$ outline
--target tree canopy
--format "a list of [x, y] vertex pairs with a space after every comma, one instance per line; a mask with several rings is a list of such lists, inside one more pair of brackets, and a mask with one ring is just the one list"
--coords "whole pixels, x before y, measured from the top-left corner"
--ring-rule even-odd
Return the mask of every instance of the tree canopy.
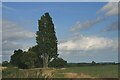
[[50, 13], [46, 13], [42, 16], [41, 17], [39, 21], [38, 19], [38, 31], [36, 33], [37, 37], [36, 35], [36, 41], [37, 45], [34, 46], [29, 48], [28, 51], [22, 51], [21, 49], [15, 50], [13, 56], [12, 54], [10, 62], [13, 66], [14, 65], [20, 68], [27, 68], [40, 67], [47, 68], [50, 63], [50, 67], [54, 67], [57, 66], [57, 67], [61, 66], [61, 67], [65, 65], [67, 62], [68, 61], [64, 61], [62, 58], [58, 58], [58, 50], [57, 45], [58, 43], [54, 26], [52, 19], [49, 14]]
[[57, 39], [55, 31], [53, 21], [52, 23], [52, 19], [49, 14], [50, 13], [45, 13], [43, 16], [42, 15], [40, 20], [38, 20], [38, 30], [36, 34], [37, 35], [36, 40], [36, 41], [38, 45], [40, 57], [41, 55], [43, 59], [43, 67], [48, 67], [48, 63], [49, 63], [51, 59], [56, 58], [58, 56], [57, 51], [58, 51], [57, 46]]
[[23, 51], [20, 49], [16, 50], [15, 50], [13, 55], [11, 57], [10, 63], [16, 66], [20, 66], [21, 64], [21, 59], [23, 55]]

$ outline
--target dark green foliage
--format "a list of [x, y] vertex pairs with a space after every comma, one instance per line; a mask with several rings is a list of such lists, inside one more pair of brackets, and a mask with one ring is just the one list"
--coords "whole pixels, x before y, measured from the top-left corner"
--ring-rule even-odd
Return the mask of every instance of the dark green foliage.
[[35, 62], [35, 67], [38, 68], [43, 67], [43, 59], [42, 58], [38, 58], [38, 55], [37, 58]]
[[9, 62], [7, 61], [3, 61], [2, 64], [2, 66], [8, 66], [9, 64]]
[[43, 61], [41, 57], [41, 54], [39, 54], [38, 45], [33, 46], [31, 49], [30, 47], [28, 51], [33, 52], [34, 52], [35, 56], [36, 54], [35, 67], [42, 67], [43, 65]]
[[37, 59], [37, 54], [35, 52], [37, 51], [33, 48], [30, 48], [29, 51], [25, 52], [24, 52], [20, 49], [14, 51], [14, 53], [11, 57], [10, 63], [13, 65], [19, 67], [17, 68], [22, 68], [23, 69], [36, 67], [36, 65], [35, 65], [37, 61], [38, 57]]
[[52, 21], [52, 19], [49, 14], [50, 13], [46, 13], [40, 18], [42, 19], [38, 20], [38, 30], [36, 34], [37, 35], [36, 40], [37, 43], [39, 48], [38, 51], [39, 49], [38, 54], [38, 56], [42, 56], [43, 60], [43, 67], [47, 67], [49, 62], [52, 58], [56, 58], [58, 56], [57, 51], [58, 50], [57, 47], [57, 39], [55, 34], [54, 25]]
[[35, 63], [37, 59], [37, 57], [35, 53], [33, 52], [27, 51], [29, 52], [24, 52], [23, 57], [22, 55], [21, 61], [24, 66], [20, 66], [23, 68], [34, 68], [35, 67]]
[[13, 55], [11, 57], [10, 63], [14, 65], [19, 67], [20, 66], [22, 62], [21, 63], [21, 59], [23, 55], [23, 51], [20, 49], [16, 50], [15, 50]]
[[37, 54], [38, 54], [39, 49], [38, 51], [38, 45], [36, 45], [34, 46], [28, 49], [30, 50], [27, 51], [31, 51]]
[[66, 61], [61, 58], [57, 58], [55, 59], [51, 62], [50, 62], [49, 66], [52, 67], [60, 68], [68, 66], [67, 65], [67, 61]]
[[92, 61], [92, 64], [96, 64], [96, 62], [94, 61]]
[[12, 64], [12, 65], [17, 67], [20, 68], [27, 68], [27, 64], [26, 66], [23, 62], [24, 59], [23, 58], [24, 52], [20, 49], [16, 50], [15, 50], [13, 55], [11, 57], [10, 64]]

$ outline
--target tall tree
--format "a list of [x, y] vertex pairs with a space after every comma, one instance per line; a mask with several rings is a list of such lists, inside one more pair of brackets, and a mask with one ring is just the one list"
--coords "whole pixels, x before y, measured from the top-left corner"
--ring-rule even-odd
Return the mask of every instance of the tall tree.
[[43, 16], [42, 15], [40, 20], [38, 20], [38, 30], [36, 34], [37, 35], [36, 39], [37, 45], [38, 43], [39, 53], [40, 55], [38, 56], [41, 56], [43, 60], [43, 68], [47, 68], [49, 63], [51, 60], [52, 59], [56, 58], [58, 56], [57, 51], [58, 50], [57, 47], [57, 40], [56, 33], [54, 27], [54, 23], [53, 25], [52, 19], [49, 14], [50, 13], [45, 13]]

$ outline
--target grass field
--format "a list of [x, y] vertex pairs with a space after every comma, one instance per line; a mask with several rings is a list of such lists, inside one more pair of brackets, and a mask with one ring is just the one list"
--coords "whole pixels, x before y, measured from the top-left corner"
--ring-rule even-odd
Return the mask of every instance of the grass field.
[[[73, 74], [72, 73], [77, 76], [69, 76], [67, 77], [79, 77], [77, 78], [81, 77], [85, 77], [90, 78], [90, 77], [101, 78], [117, 78], [118, 76], [118, 66], [116, 65], [105, 65], [103, 66], [89, 66], [75, 67], [74, 68], [72, 67], [61, 70], [57, 70], [55, 76], [56, 77], [64, 77], [64, 74], [67, 73], [71, 73], [71, 75]], [[80, 77], [79, 75], [80, 73], [81, 75]], [[76, 75], [77, 73], [78, 75]]]
[[116, 65], [100, 65], [98, 66], [87, 66], [75, 67], [63, 68], [57, 69], [53, 68], [45, 69], [40, 68], [30, 69], [24, 69], [26, 70], [10, 67], [8, 68], [3, 70], [2, 73], [3, 71], [3, 78], [42, 78], [46, 77], [55, 78], [118, 78], [118, 66]]

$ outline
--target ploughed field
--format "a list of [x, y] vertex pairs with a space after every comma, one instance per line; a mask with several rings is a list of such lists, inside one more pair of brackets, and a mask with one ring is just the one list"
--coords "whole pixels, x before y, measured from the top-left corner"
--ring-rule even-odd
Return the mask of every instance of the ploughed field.
[[52, 68], [44, 69], [40, 68], [26, 69], [19, 69], [15, 67], [8, 67], [3, 69], [2, 72], [2, 77], [5, 78], [118, 78], [118, 65], [95, 65], [93, 66], [88, 66], [74, 67], [58, 68]]

